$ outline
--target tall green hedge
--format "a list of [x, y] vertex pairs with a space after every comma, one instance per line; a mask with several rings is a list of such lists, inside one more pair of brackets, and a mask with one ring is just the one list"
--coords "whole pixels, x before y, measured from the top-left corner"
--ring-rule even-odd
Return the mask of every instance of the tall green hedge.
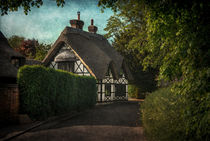
[[18, 72], [18, 82], [20, 90], [20, 113], [26, 113], [33, 119], [46, 119], [47, 117], [61, 114], [67, 112], [84, 109], [92, 106], [96, 104], [96, 81], [93, 77], [85, 76], [80, 76], [72, 74], [72, 73], [60, 70], [50, 69], [52, 68], [46, 68], [42, 66], [27, 66], [27, 65], [20, 68]]

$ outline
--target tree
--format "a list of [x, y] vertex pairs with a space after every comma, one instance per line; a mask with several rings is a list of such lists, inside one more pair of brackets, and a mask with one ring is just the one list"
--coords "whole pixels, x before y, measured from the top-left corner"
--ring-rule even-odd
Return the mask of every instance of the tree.
[[11, 36], [8, 40], [9, 43], [12, 48], [16, 50], [21, 44], [25, 39], [24, 37], [19, 37], [21, 36], [12, 35], [14, 36]]
[[[133, 11], [137, 16], [140, 11], [143, 13], [145, 25], [145, 36], [141, 36], [133, 30], [129, 30], [133, 36], [128, 45], [129, 48], [138, 48], [140, 53], [146, 53], [142, 63], [145, 69], [149, 67], [159, 68], [159, 74], [158, 76], [159, 80], [165, 80], [174, 82], [173, 90], [175, 94], [180, 94], [184, 96], [186, 101], [185, 117], [188, 126], [186, 130], [186, 140], [209, 140], [209, 120], [208, 116], [210, 107], [210, 87], [209, 83], [210, 77], [210, 70], [209, 65], [210, 56], [209, 41], [210, 37], [209, 15], [209, 1], [205, 0], [180, 1], [164, 0], [144, 0], [140, 1], [136, 0], [131, 0], [127, 3], [133, 3], [132, 8], [123, 10], [126, 15]], [[111, 7], [114, 11], [121, 12], [119, 4], [126, 1], [124, 0], [100, 0], [99, 4], [102, 8]], [[146, 43], [142, 44], [140, 43], [146, 38]], [[143, 7], [136, 8], [135, 5], [140, 5]], [[129, 22], [134, 23], [131, 19]]]
[[52, 45], [42, 44], [44, 43], [39, 44], [38, 40], [32, 39], [25, 39], [24, 37], [20, 37], [15, 35], [15, 36], [10, 37], [8, 40], [8, 41], [12, 48], [13, 48], [17, 51], [19, 52], [28, 59], [33, 59], [42, 61], [46, 55], [51, 46]]
[[[156, 69], [150, 68], [149, 68], [145, 71], [143, 71], [142, 63], [146, 52], [140, 52], [139, 47], [139, 45], [137, 46], [133, 46], [133, 39], [137, 35], [141, 36], [141, 40], [138, 40], [139, 44], [144, 45], [147, 42], [145, 38], [145, 28], [145, 23], [143, 17], [143, 12], [142, 14], [139, 10], [137, 15], [136, 10], [137, 9], [141, 8], [141, 4], [140, 6], [136, 1], [132, 1], [128, 3], [124, 1], [121, 1], [115, 5], [117, 5], [118, 12], [115, 12], [115, 14], [109, 18], [105, 31], [109, 32], [104, 36], [108, 38], [113, 38], [112, 44], [115, 49], [123, 55], [134, 77], [134, 82], [132, 82], [135, 87], [136, 87], [137, 91], [136, 91], [138, 96], [142, 98], [142, 93], [149, 92], [155, 90], [157, 85], [155, 79], [157, 73]], [[131, 6], [133, 10], [129, 10], [130, 8]]]
[[49, 44], [44, 44], [43, 43], [39, 44], [36, 48], [36, 54], [34, 59], [37, 60], [42, 61], [44, 59], [48, 52], [51, 47], [51, 45]]
[[[24, 11], [25, 14], [27, 15], [30, 10], [31, 12], [31, 7], [37, 6], [36, 7], [38, 8], [43, 5], [43, 0], [0, 0], [1, 15], [9, 14], [7, 13], [10, 11], [18, 11], [18, 8], [23, 7]], [[63, 7], [65, 3], [65, 0], [55, 0], [57, 4], [57, 6], [61, 6]]]
[[144, 50], [146, 49], [150, 52], [144, 61], [144, 67], [160, 65], [160, 70], [159, 79], [173, 80], [177, 79], [178, 80], [174, 85], [174, 91], [178, 94], [183, 94], [186, 98], [186, 103], [185, 116], [187, 124], [186, 132], [188, 140], [208, 140], [209, 136], [208, 131], [210, 130], [208, 124], [208, 117], [210, 106], [210, 87], [209, 83], [210, 77], [210, 66], [209, 62], [210, 58], [209, 39], [210, 32], [209, 21], [209, 1], [199, 1], [195, 0], [189, 1], [173, 1], [169, 0], [165, 1], [145, 1], [145, 7], [147, 11], [145, 16], [147, 20], [147, 34], [148, 43]]
[[31, 59], [35, 58], [36, 52], [36, 48], [38, 45], [38, 41], [34, 39], [30, 40], [30, 39], [26, 40], [23, 40], [21, 44], [17, 49], [16, 47], [16, 51], [20, 52], [22, 55], [29, 59]]

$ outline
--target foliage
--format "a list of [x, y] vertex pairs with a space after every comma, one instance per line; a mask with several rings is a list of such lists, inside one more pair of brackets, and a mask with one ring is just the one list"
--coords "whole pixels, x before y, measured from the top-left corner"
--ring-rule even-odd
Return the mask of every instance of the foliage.
[[9, 39], [8, 37], [8, 41], [11, 47], [16, 50], [17, 48], [21, 46], [21, 44], [25, 39], [25, 38], [20, 36], [15, 35], [11, 36]]
[[[137, 35], [142, 37], [142, 40], [138, 42], [141, 46], [147, 42], [145, 38], [145, 29], [142, 27], [145, 27], [145, 23], [142, 17], [143, 17], [142, 13], [138, 12], [138, 16], [135, 10], [140, 8], [142, 6], [132, 1], [128, 3], [124, 1], [120, 1], [116, 4], [119, 11], [109, 18], [105, 31], [109, 32], [104, 36], [108, 38], [113, 38], [113, 40], [112, 44], [115, 49], [123, 55], [134, 77], [134, 82], [132, 82], [137, 88], [140, 94], [141, 95], [147, 92], [150, 92], [156, 89], [156, 83], [155, 78], [157, 73], [157, 69], [149, 68], [145, 71], [143, 71], [142, 63], [144, 58], [146, 54], [146, 52], [140, 52], [139, 48], [139, 44], [138, 46], [133, 46], [133, 38]], [[131, 6], [132, 8], [133, 6], [133, 10], [129, 10]]]
[[46, 44], [40, 43], [42, 44], [38, 44], [38, 46], [36, 48], [36, 54], [34, 58], [36, 60], [42, 61], [44, 59], [48, 52], [51, 47], [51, 45], [50, 44]]
[[186, 128], [186, 125], [185, 120], [183, 116], [184, 109], [186, 105], [182, 95], [178, 95], [174, 94], [171, 92], [171, 88], [170, 87], [168, 88], [162, 88], [148, 95], [144, 101], [141, 106], [142, 118], [142, 120], [145, 132], [149, 140], [154, 141], [181, 141], [185, 140], [186, 136], [185, 132]]
[[34, 57], [36, 53], [36, 46], [38, 46], [38, 41], [34, 39], [30, 40], [30, 39], [26, 40], [23, 40], [20, 46], [16, 48], [16, 51], [20, 52], [21, 54], [27, 58], [31, 58], [30, 59], [34, 58]]
[[129, 85], [128, 86], [128, 96], [132, 98], [143, 99], [145, 99], [146, 95], [150, 93], [148, 92], [152, 90], [145, 90], [145, 88], [142, 88], [140, 84], [140, 87], [139, 85], [131, 84]]
[[[195, 0], [190, 1], [154, 0], [144, 0], [140, 1], [136, 0], [130, 0], [127, 4], [132, 3], [132, 8], [123, 10], [125, 14], [136, 13], [137, 18], [142, 20], [145, 22], [145, 26], [142, 27], [144, 32], [138, 32], [146, 34], [137, 34], [132, 26], [129, 34], [134, 35], [128, 45], [129, 48], [138, 49], [139, 55], [143, 54], [144, 57], [142, 63], [145, 70], [147, 67], [159, 68], [159, 72], [158, 79], [175, 82], [172, 88], [175, 94], [183, 95], [185, 97], [187, 105], [185, 106], [183, 115], [186, 119], [186, 130], [187, 140], [209, 140], [209, 119], [210, 99], [209, 101], [210, 87], [209, 83], [210, 77], [210, 73], [209, 62], [210, 58], [209, 41], [210, 30], [209, 21], [209, 1]], [[100, 0], [99, 4], [103, 7], [111, 7], [114, 11], [121, 12], [119, 5], [126, 0]], [[129, 24], [137, 24], [130, 19]], [[143, 39], [147, 40], [142, 45]], [[136, 8], [136, 5], [141, 5], [140, 7]], [[140, 14], [144, 15], [142, 19]]]
[[132, 98], [137, 98], [138, 97], [137, 90], [135, 86], [136, 85], [128, 85], [128, 96]]
[[209, 122], [207, 116], [209, 114], [210, 104], [206, 104], [210, 102], [209, 97], [210, 87], [209, 82], [210, 76], [209, 59], [210, 61], [209, 39], [209, 35], [210, 28], [207, 23], [209, 23], [208, 13], [209, 13], [209, 1], [179, 1], [173, 2], [169, 0], [165, 1], [145, 1], [146, 8], [147, 12], [146, 13], [147, 24], [148, 44], [142, 49], [150, 52], [148, 56], [144, 60], [144, 66], [160, 66], [160, 72], [159, 79], [172, 80], [179, 80], [174, 85], [174, 91], [178, 94], [185, 95], [188, 105], [186, 106], [184, 115], [188, 120], [186, 121], [187, 125], [186, 131], [189, 138], [188, 140], [208, 140], [209, 136]]
[[26, 113], [33, 119], [46, 119], [47, 117], [62, 114], [67, 112], [71, 112], [73, 110], [79, 110], [87, 108], [95, 105], [96, 101], [96, 80], [92, 77], [75, 75], [71, 73], [60, 70], [55, 70], [50, 68], [46, 68], [41, 66], [27, 66], [27, 65], [20, 68], [18, 72], [18, 83], [20, 90], [20, 113]]
[[[43, 0], [0, 0], [1, 15], [9, 14], [7, 13], [10, 11], [18, 11], [18, 8], [23, 7], [24, 11], [25, 14], [27, 15], [30, 10], [31, 12], [31, 7], [36, 7], [38, 8], [43, 5]], [[58, 6], [59, 6], [63, 7], [65, 3], [65, 0], [53, 0], [56, 1], [57, 5]]]
[[44, 43], [39, 44], [38, 40], [32, 39], [25, 39], [24, 37], [20, 37], [15, 35], [11, 37], [8, 40], [8, 41], [12, 48], [13, 48], [17, 51], [19, 52], [24, 56], [29, 59], [33, 59], [42, 61], [46, 55], [51, 46], [52, 45], [42, 44]]

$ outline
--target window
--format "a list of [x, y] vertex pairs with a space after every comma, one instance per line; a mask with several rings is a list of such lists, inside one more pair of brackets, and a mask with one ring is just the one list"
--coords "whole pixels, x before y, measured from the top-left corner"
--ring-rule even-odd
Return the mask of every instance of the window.
[[126, 85], [124, 84], [116, 84], [115, 87], [115, 96], [125, 96], [126, 94]]
[[70, 61], [66, 62], [58, 62], [58, 69], [61, 69], [67, 71], [75, 73], [74, 72], [74, 61]]
[[105, 85], [105, 96], [111, 96], [111, 84], [107, 83]]

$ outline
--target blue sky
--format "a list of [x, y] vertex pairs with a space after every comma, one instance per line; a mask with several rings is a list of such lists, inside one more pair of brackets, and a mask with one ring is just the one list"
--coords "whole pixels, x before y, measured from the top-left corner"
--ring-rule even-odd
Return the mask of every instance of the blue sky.
[[33, 38], [37, 39], [41, 43], [54, 43], [62, 31], [66, 26], [70, 26], [69, 21], [71, 19], [77, 19], [77, 11], [80, 11], [81, 14], [80, 19], [84, 21], [85, 23], [83, 30], [87, 31], [90, 24], [90, 21], [93, 17], [94, 21], [94, 25], [98, 26], [98, 32], [96, 33], [103, 34], [107, 33], [103, 30], [106, 26], [108, 18], [114, 13], [110, 9], [106, 9], [102, 14], [100, 9], [97, 5], [97, 0], [65, 0], [66, 2], [63, 8], [56, 6], [56, 2], [52, 0], [43, 0], [44, 4], [39, 8], [32, 8], [28, 15], [25, 15], [22, 9], [20, 9], [16, 12], [11, 12], [7, 15], [1, 16], [0, 23], [0, 29], [6, 37], [10, 37], [13, 35], [17, 35], [22, 36], [26, 38], [32, 39]]

